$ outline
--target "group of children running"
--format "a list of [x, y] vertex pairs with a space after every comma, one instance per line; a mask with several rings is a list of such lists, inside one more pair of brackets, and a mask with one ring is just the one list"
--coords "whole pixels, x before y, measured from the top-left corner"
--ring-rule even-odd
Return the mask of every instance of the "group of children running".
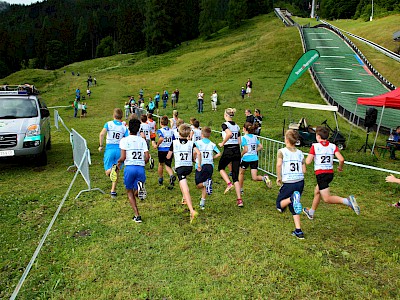
[[[177, 178], [182, 195], [182, 204], [186, 204], [190, 212], [190, 223], [194, 221], [198, 214], [193, 206], [187, 178], [193, 172], [193, 162], [195, 162], [195, 185], [201, 192], [200, 208], [205, 209], [206, 195], [212, 195], [212, 177], [214, 169], [214, 159], [219, 157], [218, 170], [226, 185], [224, 195], [234, 188], [236, 193], [236, 203], [239, 208], [244, 206], [242, 196], [245, 170], [250, 167], [252, 180], [263, 181], [269, 189], [273, 184], [267, 175], [262, 176], [258, 175], [258, 152], [263, 149], [256, 134], [257, 124], [245, 123], [243, 127], [244, 136], [241, 136], [240, 127], [233, 120], [236, 110], [228, 107], [224, 112], [225, 121], [222, 125], [222, 141], [217, 145], [223, 149], [222, 154], [216, 144], [210, 141], [211, 128], [207, 126], [200, 128], [199, 121], [193, 118], [190, 120], [191, 126], [178, 117], [178, 112], [174, 111], [171, 120], [166, 116], [160, 117], [160, 126], [159, 130], [150, 113], [139, 118], [131, 117], [128, 124], [122, 121], [123, 113], [121, 109], [114, 109], [114, 120], [106, 123], [100, 134], [99, 152], [103, 150], [103, 141], [106, 136], [106, 146], [104, 156], [105, 173], [112, 180], [111, 196], [116, 197], [116, 184], [119, 171], [124, 163], [124, 182], [130, 203], [135, 213], [133, 220], [138, 223], [142, 222], [136, 202], [136, 197], [143, 200], [147, 195], [145, 184], [146, 179], [145, 164], [150, 161], [150, 168], [154, 168], [154, 162], [149, 153], [150, 145], [158, 151], [158, 185], [164, 185], [164, 168], [169, 176], [168, 189], [173, 189]], [[327, 203], [348, 205], [358, 215], [361, 211], [353, 195], [346, 198], [330, 195], [329, 184], [333, 179], [333, 160], [335, 156], [339, 161], [338, 171], [342, 171], [344, 160], [337, 147], [327, 140], [330, 131], [324, 127], [317, 127], [317, 143], [313, 144], [306, 160], [302, 152], [294, 147], [298, 137], [297, 131], [287, 130], [285, 137], [285, 147], [277, 151], [277, 184], [280, 188], [276, 203], [277, 211], [282, 212], [288, 207], [293, 216], [295, 229], [292, 234], [300, 239], [304, 238], [300, 222], [300, 215], [302, 211], [312, 220], [321, 198]], [[317, 181], [314, 193], [314, 199], [310, 209], [302, 207], [301, 200], [304, 184], [305, 165], [313, 162]], [[232, 180], [226, 171], [227, 166], [231, 173]], [[172, 158], [176, 164], [172, 167]]]

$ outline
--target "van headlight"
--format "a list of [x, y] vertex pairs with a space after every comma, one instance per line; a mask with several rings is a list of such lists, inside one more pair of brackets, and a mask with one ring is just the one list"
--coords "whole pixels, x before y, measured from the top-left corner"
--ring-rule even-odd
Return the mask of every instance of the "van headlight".
[[40, 135], [40, 125], [36, 124], [33, 124], [28, 127], [26, 132], [26, 136], [29, 137]]

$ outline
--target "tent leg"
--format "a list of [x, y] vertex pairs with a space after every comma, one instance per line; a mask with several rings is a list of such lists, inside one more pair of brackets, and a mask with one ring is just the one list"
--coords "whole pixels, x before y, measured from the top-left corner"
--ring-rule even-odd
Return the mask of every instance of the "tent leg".
[[376, 134], [373, 145], [372, 150], [371, 154], [372, 153], [373, 155], [375, 147], [378, 134], [379, 134], [379, 130], [381, 125], [383, 115], [385, 107], [384, 105], [382, 108], [382, 110], [379, 123]]

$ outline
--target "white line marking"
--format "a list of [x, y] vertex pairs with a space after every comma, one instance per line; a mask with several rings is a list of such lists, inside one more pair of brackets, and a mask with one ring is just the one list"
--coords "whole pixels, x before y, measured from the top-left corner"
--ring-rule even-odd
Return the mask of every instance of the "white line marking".
[[338, 81], [353, 82], [361, 82], [361, 80], [357, 80], [345, 79], [331, 79], [334, 81]]
[[347, 58], [344, 56], [321, 56], [319, 57], [326, 58]]
[[309, 35], [315, 35], [319, 34], [324, 35], [329, 34], [327, 33], [306, 33]]
[[341, 47], [333, 46], [318, 46], [315, 48], [323, 48], [334, 49], [338, 49]]
[[327, 70], [347, 70], [351, 71], [353, 69], [349, 68], [336, 68], [333, 67], [329, 68], [324, 68]]
[[334, 39], [311, 39], [314, 41], [331, 41]]
[[348, 92], [342, 92], [340, 93], [345, 94], [360, 95], [365, 95], [372, 96], [375, 94], [371, 93], [362, 93]]

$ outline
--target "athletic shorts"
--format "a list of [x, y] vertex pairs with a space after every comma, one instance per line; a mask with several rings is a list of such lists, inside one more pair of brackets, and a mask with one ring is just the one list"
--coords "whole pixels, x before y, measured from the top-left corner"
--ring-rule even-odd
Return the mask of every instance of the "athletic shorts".
[[158, 155], [159, 163], [164, 163], [169, 167], [171, 167], [172, 163], [172, 158], [173, 156], [169, 159], [166, 158], [168, 153], [168, 151], [158, 151]]
[[228, 165], [230, 163], [236, 161], [240, 163], [241, 157], [240, 148], [238, 147], [234, 147], [232, 148], [224, 148], [223, 153], [221, 157], [219, 162], [218, 169], [219, 170], [225, 169]]
[[196, 170], [195, 175], [195, 184], [197, 185], [204, 182], [208, 179], [210, 179], [212, 178], [213, 170], [213, 166], [210, 164], [205, 164], [204, 166], [203, 164], [201, 171]]
[[250, 169], [257, 169], [258, 167], [258, 160], [254, 161], [248, 162], [245, 161], [242, 161], [240, 165], [240, 167], [243, 169], [247, 169], [250, 165]]
[[246, 89], [246, 94], [250, 94], [252, 90], [252, 88], [248, 87]]
[[126, 189], [131, 190], [138, 190], [138, 184], [137, 186], [138, 181], [140, 181], [145, 184], [146, 179], [145, 170], [144, 166], [128, 165], [126, 165], [124, 171], [124, 182]]
[[155, 141], [156, 135], [155, 134], [151, 134], [150, 136], [150, 140], [153, 141]]
[[329, 188], [329, 183], [333, 180], [334, 176], [334, 174], [332, 173], [322, 173], [317, 175], [316, 176], [317, 182], [319, 189], [319, 190], [323, 190], [327, 188]]
[[[281, 201], [285, 199], [290, 198], [295, 191], [297, 191], [301, 194], [302, 194], [304, 187], [304, 180], [301, 181], [293, 183], [284, 183], [280, 188], [279, 193], [277, 197], [276, 204], [277, 209], [281, 210], [283, 212], [286, 208], [286, 207], [282, 209], [281, 206]], [[292, 214], [293, 215], [297, 215], [294, 211], [293, 205], [292, 203], [287, 206]]]
[[115, 164], [117, 164], [118, 160], [120, 157], [120, 148], [118, 147], [114, 148], [111, 148], [105, 149], [103, 161], [104, 163], [104, 169], [107, 170], [111, 169], [111, 167]]
[[180, 181], [184, 179], [190, 174], [191, 174], [193, 167], [191, 166], [183, 166], [175, 169], [175, 170], [177, 174], [178, 180]]

